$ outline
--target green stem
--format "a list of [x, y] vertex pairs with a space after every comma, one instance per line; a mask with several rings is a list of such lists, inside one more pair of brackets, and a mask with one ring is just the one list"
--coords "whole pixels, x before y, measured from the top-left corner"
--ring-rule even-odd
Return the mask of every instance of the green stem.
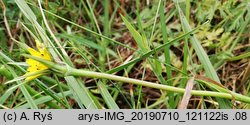
[[[118, 76], [111, 74], [97, 72], [84, 70], [80, 69], [76, 69], [69, 66], [55, 64], [55, 63], [33, 56], [25, 54], [23, 55], [29, 58], [31, 58], [40, 62], [46, 65], [52, 69], [52, 70], [57, 72], [63, 75], [74, 76], [81, 76], [95, 78], [107, 79], [122, 82], [127, 83], [144, 86], [153, 88], [158, 89], [174, 92], [179, 93], [184, 93], [186, 89], [171, 86], [153, 83], [152, 82], [144, 81], [136, 79], [129, 78], [120, 76]], [[230, 91], [230, 93], [219, 92], [207, 91], [196, 90], [192, 90], [191, 93], [192, 95], [199, 96], [207, 96], [223, 98], [230, 99], [234, 99], [236, 100], [245, 102], [250, 103], [250, 97], [249, 97]]]
[[[154, 83], [146, 81], [139, 80], [135, 79], [118, 76], [110, 74], [102, 73], [91, 71], [83, 70], [79, 69], [71, 68], [69, 72], [68, 71], [68, 75], [78, 76], [82, 76], [94, 78], [99, 78], [108, 79], [112, 80], [117, 81], [128, 83], [145, 86], [158, 89], [175, 92], [180, 93], [184, 93], [185, 91], [185, 89], [176, 87], [159, 84]], [[214, 92], [210, 91], [206, 91], [192, 90], [191, 93], [192, 95], [201, 96], [206, 96], [219, 97], [224, 98], [231, 99], [233, 98], [232, 94], [226, 93]], [[246, 102], [250, 103], [250, 98], [239, 94], [234, 94], [235, 98], [235, 99]]]

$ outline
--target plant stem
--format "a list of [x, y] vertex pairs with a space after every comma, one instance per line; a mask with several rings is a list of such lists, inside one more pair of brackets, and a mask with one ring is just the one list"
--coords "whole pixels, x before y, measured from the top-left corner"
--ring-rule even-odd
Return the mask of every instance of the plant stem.
[[[146, 81], [139, 80], [135, 79], [118, 76], [110, 74], [102, 73], [91, 71], [83, 70], [79, 69], [71, 68], [68, 74], [69, 75], [78, 76], [82, 76], [94, 78], [101, 78], [106, 79], [123, 82], [128, 83], [145, 86], [158, 89], [175, 92], [180, 93], [184, 93], [185, 91], [185, 89], [176, 87], [159, 84], [154, 83]], [[191, 93], [192, 95], [201, 96], [208, 96], [224, 98], [230, 99], [234, 98], [237, 100], [246, 102], [250, 103], [250, 97], [244, 96], [240, 94], [235, 93], [233, 94], [217, 92], [208, 91], [192, 90]]]
[[[119, 76], [118, 76], [111, 74], [97, 72], [93, 71], [89, 71], [81, 69], [76, 69], [69, 66], [55, 64], [55, 63], [49, 61], [33, 56], [25, 54], [22, 54], [26, 57], [31, 58], [40, 62], [46, 65], [54, 71], [60, 74], [70, 76], [81, 76], [95, 78], [107, 79], [122, 82], [127, 83], [144, 86], [153, 88], [158, 89], [174, 92], [179, 93], [184, 93], [186, 89], [171, 86], [153, 83], [152, 82], [144, 81], [136, 79]], [[199, 96], [206, 96], [217, 97], [221, 98], [232, 99], [245, 102], [250, 103], [250, 97], [245, 96], [240, 94], [229, 91], [231, 93], [220, 92], [206, 91], [196, 90], [192, 90], [191, 93], [192, 95]]]

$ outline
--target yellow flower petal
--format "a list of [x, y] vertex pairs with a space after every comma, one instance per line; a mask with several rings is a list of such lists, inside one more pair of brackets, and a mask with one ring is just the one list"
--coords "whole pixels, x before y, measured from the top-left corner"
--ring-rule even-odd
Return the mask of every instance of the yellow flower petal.
[[39, 57], [41, 57], [41, 53], [40, 53], [32, 48], [28, 48], [29, 53], [34, 56]]
[[[33, 80], [34, 79], [42, 75], [43, 74], [38, 74], [36, 75], [30, 76], [25, 79], [27, 81]], [[27, 75], [26, 73], [25, 75]]]
[[38, 49], [40, 53], [44, 50], [46, 49], [44, 45], [44, 44], [37, 40], [35, 40], [37, 49]]
[[51, 61], [51, 58], [47, 50], [45, 48], [44, 50], [40, 52], [42, 56], [43, 59]]
[[[42, 43], [37, 40], [36, 41], [36, 46], [38, 50], [37, 52], [36, 50], [32, 48], [28, 48], [29, 53], [34, 56], [41, 58], [45, 60], [51, 61], [51, 58], [49, 53], [46, 48]], [[45, 65], [35, 60], [31, 59], [26, 59], [26, 61], [29, 66], [27, 70], [27, 73], [25, 74], [34, 73], [32, 72], [40, 71], [48, 69], [49, 68]], [[26, 80], [32, 80], [42, 75], [43, 74], [38, 74], [36, 75], [30, 76], [25, 79]]]

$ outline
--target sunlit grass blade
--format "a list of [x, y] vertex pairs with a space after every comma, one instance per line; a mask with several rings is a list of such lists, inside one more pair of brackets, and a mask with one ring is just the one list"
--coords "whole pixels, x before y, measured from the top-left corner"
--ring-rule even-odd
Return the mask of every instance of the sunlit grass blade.
[[[210, 78], [214, 80], [219, 83], [221, 83], [219, 78], [213, 66], [210, 61], [208, 56], [198, 40], [195, 35], [191, 35], [193, 36], [190, 36], [190, 40], [195, 50], [200, 62], [205, 70], [206, 75]], [[181, 9], [179, 5], [178, 0], [173, 2], [175, 2], [175, 5], [178, 10], [180, 18], [184, 31], [189, 32], [187, 31], [191, 31], [191, 28], [188, 22]], [[230, 103], [231, 105], [230, 101], [217, 98], [217, 99], [220, 104], [221, 108], [231, 108]]]
[[143, 54], [139, 57], [123, 64], [108, 71], [108, 73], [109, 73], [113, 74], [111, 73], [117, 72], [131, 65], [132, 64], [144, 59], [150, 56], [156, 52], [162, 49], [168, 45], [169, 45], [182, 39], [188, 36], [196, 31], [196, 30], [200, 28], [201, 27], [197, 27], [192, 30], [182, 35], [181, 35], [178, 37], [166, 43], [165, 43], [158, 47], [153, 50], [151, 50]]
[[135, 40], [140, 49], [144, 52], [146, 52], [150, 49], [149, 48], [147, 41], [140, 35], [138, 31], [136, 31], [136, 30], [130, 23], [126, 18], [121, 15], [120, 15], [126, 26]]
[[226, 60], [233, 61], [240, 60], [241, 59], [245, 59], [249, 57], [250, 57], [250, 52], [248, 52], [237, 56], [231, 57], [230, 57]]
[[[22, 92], [22, 93], [27, 101], [31, 109], [38, 109], [38, 108], [33, 99], [23, 84], [24, 83], [19, 82], [21, 81], [16, 81], [16, 83], [21, 84], [20, 87], [20, 88]], [[12, 74], [14, 78], [17, 77], [18, 77], [18, 76], [13, 69], [9, 68], [8, 69]]]
[[[191, 42], [194, 48], [199, 59], [199, 60], [203, 66], [203, 67], [205, 70], [207, 76], [218, 82], [220, 82], [220, 81], [219, 77], [218, 77], [216, 72], [213, 67], [213, 66], [210, 61], [208, 56], [198, 40], [195, 35], [191, 35], [193, 36], [190, 36]], [[175, 4], [178, 10], [182, 24], [184, 30], [187, 32], [191, 31], [191, 28], [187, 20], [177, 2], [175, 2]]]
[[103, 81], [99, 81], [97, 82], [98, 88], [107, 105], [110, 109], [119, 109], [118, 105], [116, 103], [111, 95], [107, 89], [107, 86], [103, 83], [101, 82]]
[[[163, 39], [164, 42], [162, 43], [168, 43], [169, 41], [167, 37], [167, 27], [165, 23], [166, 19], [165, 15], [164, 14], [164, 2], [162, 1], [160, 1], [160, 9], [159, 7], [160, 11], [160, 20], [161, 28]], [[170, 57], [171, 59], [170, 52], [170, 46], [171, 44], [167, 45], [166, 45], [164, 49], [165, 62], [167, 65], [171, 65]], [[167, 84], [172, 86], [173, 85], [173, 81], [171, 80], [172, 78], [172, 69], [170, 68], [166, 68], [166, 71], [168, 80]], [[169, 101], [169, 105], [170, 107], [168, 108], [174, 108], [176, 107], [176, 103], [174, 101], [174, 94], [172, 93], [168, 93]]]
[[26, 3], [24, 0], [15, 0], [15, 1], [27, 19], [28, 18], [30, 20], [36, 20], [37, 19], [35, 15], [30, 8]]
[[[43, 104], [47, 102], [51, 101], [54, 99], [50, 96], [44, 96], [42, 97], [34, 100], [34, 101], [36, 105]], [[26, 109], [31, 107], [26, 103], [25, 103], [19, 106], [14, 107], [14, 109]], [[72, 94], [70, 91], [66, 91], [62, 93], [66, 96], [68, 96]], [[57, 94], [56, 95], [56, 96], [61, 97], [63, 96], [61, 95], [63, 94], [59, 93]]]
[[[164, 5], [162, 1], [159, 2], [161, 2], [160, 5], [160, 17], [161, 29], [164, 43], [168, 43], [169, 41], [167, 37], [167, 27], [165, 23], [166, 19], [164, 13]], [[164, 49], [165, 60], [166, 64], [171, 65], [170, 58], [170, 46], [171, 44], [167, 45], [166, 45]], [[172, 73], [171, 69], [167, 69], [166, 73], [167, 72], [168, 79], [170, 79], [172, 78]], [[170, 80], [169, 83], [169, 85], [172, 85], [172, 81]]]
[[[11, 95], [12, 93], [13, 95], [14, 89], [13, 89], [10, 91], [5, 92], [2, 96], [1, 94], [0, 100], [0, 104], [3, 104]], [[11, 89], [13, 86], [10, 86]]]
[[[59, 102], [61, 101], [60, 99], [57, 95], [56, 96], [54, 92], [53, 95], [54, 96], [52, 96], [48, 94], [48, 95], [52, 97], [53, 100], [46, 102], [44, 104], [51, 108], [56, 109], [60, 109], [62, 108], [60, 104], [56, 103], [55, 103], [54, 99]], [[34, 98], [34, 100], [44, 97], [44, 96], [40, 94], [40, 93], [35, 90], [30, 86], [28, 84], [24, 84], [24, 85], [28, 91]], [[48, 91], [45, 91], [43, 92], [47, 94], [49, 90], [46, 89], [48, 88], [44, 89]], [[40, 82], [42, 81], [37, 80]], [[58, 101], [59, 99], [60, 101]], [[61, 104], [63, 104], [62, 102]]]
[[83, 36], [74, 35], [74, 36], [67, 34], [60, 34], [58, 35], [60, 39], [61, 38], [67, 39], [71, 41], [80, 45], [83, 45], [89, 48], [93, 48], [99, 50], [99, 51], [103, 51], [104, 49], [104, 47], [90, 40], [83, 38]]
[[65, 76], [65, 79], [72, 90], [73, 90], [72, 93], [76, 96], [75, 99], [77, 99], [78, 102], [79, 100], [78, 104], [84, 104], [85, 108], [90, 109], [96, 109], [98, 108], [94, 101], [91, 98], [91, 96], [89, 92], [85, 92], [88, 91], [86, 87], [82, 88], [84, 86], [80, 86], [80, 83], [77, 82], [75, 78], [71, 76], [67, 76], [66, 78]]

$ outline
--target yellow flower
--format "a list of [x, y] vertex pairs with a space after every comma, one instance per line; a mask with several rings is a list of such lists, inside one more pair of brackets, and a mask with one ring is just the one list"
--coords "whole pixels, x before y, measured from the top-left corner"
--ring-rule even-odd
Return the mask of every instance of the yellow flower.
[[[43, 44], [37, 40], [35, 40], [36, 42], [36, 46], [38, 50], [38, 51], [34, 49], [29, 47], [28, 50], [31, 55], [37, 57], [41, 58], [45, 60], [51, 61], [51, 58], [47, 50], [44, 45], [45, 44]], [[29, 67], [28, 66], [27, 73], [25, 75], [39, 71], [45, 70], [49, 68], [45, 65], [33, 59], [26, 59], [26, 63], [28, 63]], [[42, 75], [43, 74], [37, 74], [35, 75], [29, 76], [24, 80], [32, 80]]]

